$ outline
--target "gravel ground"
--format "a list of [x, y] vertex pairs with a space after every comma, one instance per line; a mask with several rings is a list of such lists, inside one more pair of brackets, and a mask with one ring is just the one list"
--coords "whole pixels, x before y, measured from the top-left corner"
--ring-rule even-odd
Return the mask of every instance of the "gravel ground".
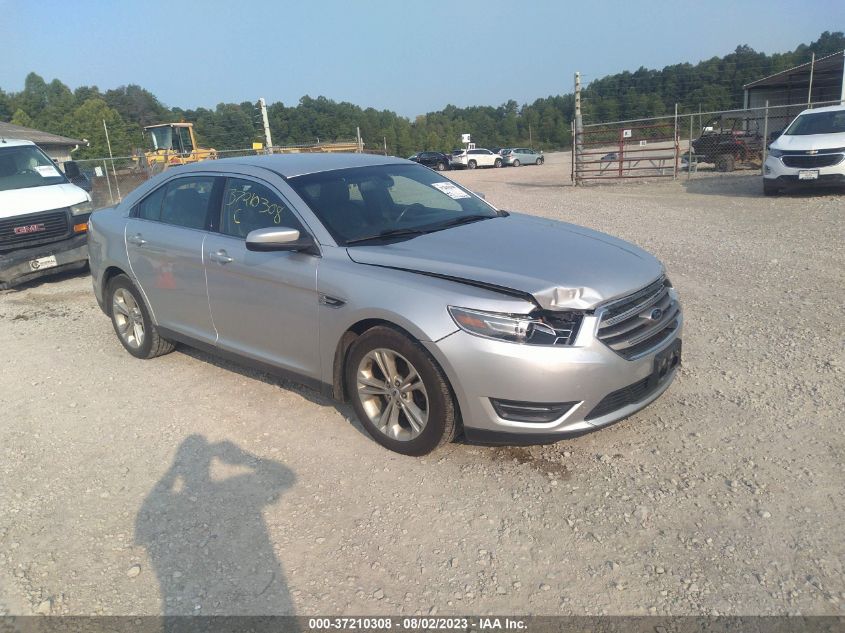
[[422, 460], [390, 454], [365, 436], [346, 405], [336, 405], [315, 393], [184, 348], [154, 361], [137, 361], [124, 352], [94, 300], [88, 276], [67, 276], [0, 294], [0, 613], [101, 614], [214, 613], [379, 614], [517, 613], [554, 614], [842, 614], [845, 603], [843, 513], [843, 196], [834, 194], [763, 198], [758, 177], [749, 172], [669, 181], [571, 188], [567, 155], [550, 155], [545, 166], [454, 173], [455, 177], [500, 206], [583, 224], [635, 242], [664, 260], [687, 311], [683, 368], [673, 387], [653, 405], [622, 423], [586, 436], [545, 447], [495, 448], [454, 444]]

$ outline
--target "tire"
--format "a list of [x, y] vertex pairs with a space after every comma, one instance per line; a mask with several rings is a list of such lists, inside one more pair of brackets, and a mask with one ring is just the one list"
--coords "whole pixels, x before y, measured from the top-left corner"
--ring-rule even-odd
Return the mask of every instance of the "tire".
[[468, 169], [475, 169], [477, 166], [477, 164], [475, 160], [470, 160], [467, 165]]
[[109, 283], [107, 294], [107, 305], [114, 329], [123, 347], [133, 356], [140, 359], [149, 359], [169, 353], [175, 348], [174, 344], [161, 337], [151, 319], [141, 294], [129, 278], [125, 274], [115, 276]]
[[446, 170], [446, 165], [445, 163], [441, 161], [442, 162], [438, 162], [436, 166], [437, 171], [442, 171]]
[[517, 159], [513, 161], [512, 166], [515, 167], [519, 167], [521, 164], [519, 160]]
[[[352, 344], [344, 369], [346, 388], [356, 414], [363, 427], [375, 441], [392, 451], [407, 455], [422, 456], [455, 439], [458, 423], [458, 413], [449, 385], [442, 371], [427, 351], [418, 343], [397, 330], [387, 326], [377, 326], [365, 332]], [[388, 373], [394, 373], [393, 380], [388, 383], [383, 366]], [[387, 416], [384, 426], [379, 424]], [[408, 389], [413, 384], [419, 388]]]
[[717, 157], [715, 163], [717, 171], [724, 172], [730, 172], [734, 171], [735, 165], [735, 157], [731, 154], [722, 154]]
[[540, 166], [544, 164], [544, 159], [542, 158], [538, 158], [535, 165]]
[[500, 168], [502, 165], [502, 160], [500, 159], [496, 159], [494, 163], [494, 167], [496, 168]]
[[773, 183], [770, 183], [767, 179], [763, 179], [763, 192], [765, 196], [776, 196], [780, 193], [780, 189]]

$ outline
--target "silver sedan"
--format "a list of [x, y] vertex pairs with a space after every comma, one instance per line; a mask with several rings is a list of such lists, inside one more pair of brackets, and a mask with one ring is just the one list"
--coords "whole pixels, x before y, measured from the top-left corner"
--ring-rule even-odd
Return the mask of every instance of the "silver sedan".
[[422, 455], [462, 434], [470, 441], [511, 444], [550, 442], [605, 426], [645, 407], [669, 387], [680, 361], [682, 316], [677, 296], [659, 261], [636, 246], [585, 228], [498, 209], [440, 174], [404, 159], [353, 154], [304, 154], [236, 158], [198, 163], [169, 170], [133, 191], [118, 206], [94, 213], [90, 221], [89, 250], [95, 295], [126, 351], [146, 360], [168, 352], [179, 342], [295, 379], [337, 399], [350, 401], [366, 431], [385, 447], [404, 454]]

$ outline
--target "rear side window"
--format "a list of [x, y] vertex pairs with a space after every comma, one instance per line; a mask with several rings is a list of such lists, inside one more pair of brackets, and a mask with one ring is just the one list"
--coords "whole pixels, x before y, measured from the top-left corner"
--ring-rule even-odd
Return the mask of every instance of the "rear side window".
[[167, 186], [162, 186], [154, 191], [140, 202], [138, 206], [137, 217], [144, 219], [157, 221], [160, 219], [161, 205]]
[[209, 209], [213, 198], [215, 179], [212, 175], [180, 178], [169, 183], [161, 206], [160, 221], [182, 227], [202, 230], [208, 228]]
[[220, 228], [221, 232], [231, 236], [245, 238], [249, 232], [262, 228], [277, 227], [295, 228], [302, 231], [302, 226], [279, 196], [267, 186], [247, 179], [228, 178], [223, 200], [223, 212]]

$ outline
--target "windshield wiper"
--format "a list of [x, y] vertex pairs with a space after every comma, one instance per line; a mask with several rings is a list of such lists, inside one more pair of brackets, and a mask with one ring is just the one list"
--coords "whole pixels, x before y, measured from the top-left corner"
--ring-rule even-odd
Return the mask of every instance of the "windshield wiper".
[[398, 228], [394, 229], [386, 230], [374, 235], [347, 240], [345, 244], [347, 245], [387, 238], [407, 236], [412, 236], [421, 235], [430, 232], [431, 229], [413, 228]]
[[437, 225], [435, 229], [439, 230], [445, 228], [466, 224], [487, 219], [491, 219], [499, 216], [494, 216], [475, 214], [474, 215], [462, 216]]

